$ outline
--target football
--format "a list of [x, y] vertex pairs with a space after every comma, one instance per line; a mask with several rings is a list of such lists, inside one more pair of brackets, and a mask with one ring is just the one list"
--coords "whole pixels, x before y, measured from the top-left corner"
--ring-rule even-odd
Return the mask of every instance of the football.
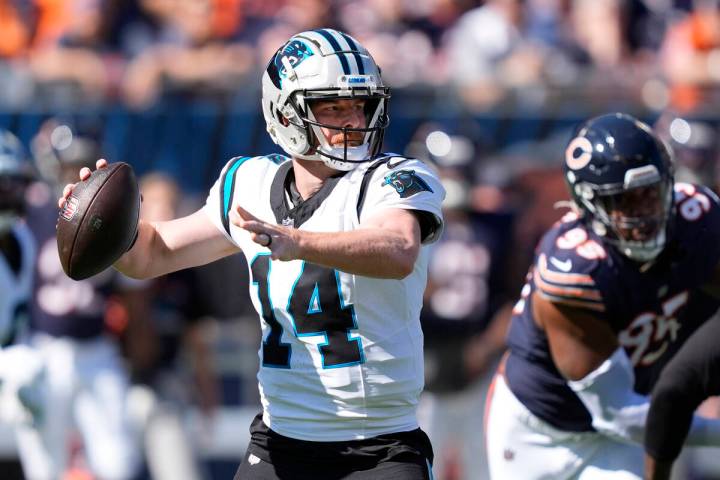
[[72, 192], [60, 210], [57, 226], [57, 245], [62, 266], [66, 274], [74, 280], [84, 279], [103, 271], [123, 255], [135, 239], [139, 217], [140, 203], [140, 194], [134, 171], [128, 163], [118, 162], [92, 172], [89, 178], [76, 184]]

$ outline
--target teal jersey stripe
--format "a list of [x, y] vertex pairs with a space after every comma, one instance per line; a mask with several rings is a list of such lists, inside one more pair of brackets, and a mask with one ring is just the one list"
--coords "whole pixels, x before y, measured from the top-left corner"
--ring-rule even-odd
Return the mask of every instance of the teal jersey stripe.
[[252, 157], [238, 157], [223, 175], [222, 182], [222, 219], [225, 229], [229, 234], [229, 215], [230, 203], [234, 192], [235, 176], [238, 169], [243, 163]]

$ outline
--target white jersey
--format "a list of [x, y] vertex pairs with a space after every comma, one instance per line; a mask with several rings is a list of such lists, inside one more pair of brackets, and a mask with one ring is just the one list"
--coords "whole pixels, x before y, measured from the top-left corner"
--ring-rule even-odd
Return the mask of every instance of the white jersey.
[[284, 436], [311, 441], [340, 441], [360, 439], [418, 428], [415, 413], [419, 395], [423, 387], [423, 338], [419, 318], [426, 278], [428, 247], [422, 246], [413, 272], [402, 280], [362, 277], [298, 260], [286, 262], [271, 260], [267, 249], [251, 241], [248, 234], [229, 222], [229, 209], [238, 204], [262, 220], [317, 232], [351, 231], [357, 229], [364, 219], [385, 209], [398, 208], [428, 212], [431, 221], [423, 242], [427, 244], [437, 239], [442, 229], [441, 203], [444, 196], [443, 188], [433, 171], [418, 160], [389, 156], [329, 179], [313, 197], [292, 208], [286, 186], [292, 163], [285, 156], [272, 155], [263, 157], [238, 157], [228, 163], [208, 196], [205, 210], [212, 220], [245, 253], [251, 273], [251, 298], [261, 318], [263, 341], [260, 350], [260, 370], [258, 375], [264, 420], [268, 427]]
[[0, 303], [0, 345], [3, 345], [9, 341], [19, 326], [20, 316], [27, 315], [28, 304], [31, 298], [32, 290], [33, 271], [35, 266], [35, 244], [32, 234], [24, 222], [17, 222], [12, 228], [12, 233], [19, 244], [20, 254], [20, 267], [18, 271], [13, 270], [4, 255], [0, 251]]

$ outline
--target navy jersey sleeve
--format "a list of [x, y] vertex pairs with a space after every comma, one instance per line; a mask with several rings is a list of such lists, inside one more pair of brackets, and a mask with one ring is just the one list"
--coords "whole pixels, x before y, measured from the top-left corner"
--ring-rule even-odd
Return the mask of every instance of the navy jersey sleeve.
[[606, 312], [612, 296], [608, 283], [603, 281], [603, 262], [607, 260], [607, 252], [600, 242], [593, 238], [578, 221], [559, 223], [545, 235], [538, 248], [533, 273], [533, 280], [538, 293], [552, 302], [596, 312]]
[[675, 187], [675, 222], [673, 235], [675, 240], [687, 257], [687, 266], [685, 273], [693, 284], [702, 284], [710, 280], [716, 267], [720, 261], [720, 202], [714, 192], [706, 187], [685, 183], [677, 183]]

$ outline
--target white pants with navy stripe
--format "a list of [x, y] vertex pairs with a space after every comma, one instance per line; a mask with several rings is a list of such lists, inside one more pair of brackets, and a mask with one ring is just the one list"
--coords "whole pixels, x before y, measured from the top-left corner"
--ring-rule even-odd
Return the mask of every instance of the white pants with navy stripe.
[[535, 480], [641, 480], [643, 469], [643, 449], [639, 446], [622, 443], [593, 432], [579, 433], [558, 430], [535, 416], [516, 398], [507, 385], [502, 374], [497, 374], [488, 395], [486, 430], [487, 451], [491, 480], [519, 479]]

